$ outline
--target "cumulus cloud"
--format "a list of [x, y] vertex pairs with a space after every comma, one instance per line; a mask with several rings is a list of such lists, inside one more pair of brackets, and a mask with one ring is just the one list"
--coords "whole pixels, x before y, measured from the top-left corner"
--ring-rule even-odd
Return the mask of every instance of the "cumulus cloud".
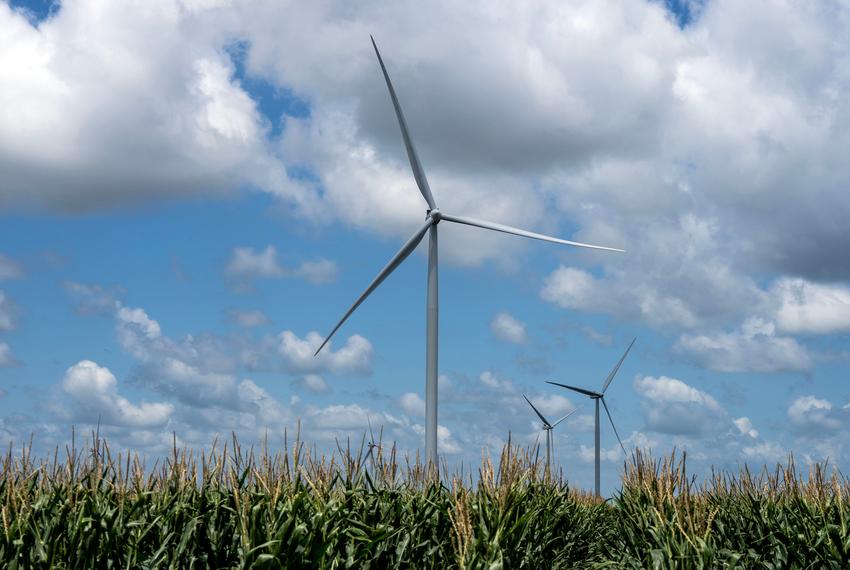
[[546, 417], [548, 421], [553, 423], [558, 421], [567, 414], [575, 410], [576, 406], [567, 398], [558, 394], [545, 393], [539, 393], [533, 395], [529, 398], [537, 409]]
[[[456, 455], [463, 452], [463, 448], [454, 436], [451, 430], [444, 425], [439, 424], [437, 430], [437, 444], [440, 455]], [[421, 437], [425, 436], [425, 427], [419, 424], [415, 424], [412, 426], [415, 433]]]
[[330, 389], [324, 378], [318, 374], [305, 374], [300, 381], [300, 385], [312, 392], [317, 393], [327, 393]]
[[733, 422], [741, 434], [748, 436], [752, 438], [758, 438], [759, 432], [753, 428], [751, 420], [747, 417], [742, 417], [734, 420]]
[[89, 360], [83, 360], [67, 369], [62, 381], [62, 389], [72, 402], [71, 416], [75, 418], [92, 423], [99, 421], [109, 424], [142, 428], [161, 426], [167, 422], [174, 410], [172, 404], [141, 402], [138, 406], [119, 394], [117, 380], [109, 369]]
[[486, 387], [499, 392], [510, 393], [514, 391], [513, 383], [509, 380], [499, 378], [496, 374], [491, 371], [484, 371], [479, 376], [480, 382]]
[[500, 312], [494, 316], [490, 324], [490, 329], [497, 338], [503, 341], [516, 344], [521, 344], [525, 343], [527, 339], [526, 328], [525, 324], [506, 312]]
[[278, 342], [277, 349], [284, 362], [284, 366], [289, 370], [296, 373], [317, 372], [325, 371], [342, 374], [367, 374], [371, 372], [371, 361], [373, 353], [373, 347], [367, 339], [357, 334], [350, 336], [342, 347], [334, 351], [331, 341], [317, 356], [313, 355], [323, 341], [323, 337], [314, 331], [309, 332], [304, 339], [299, 338], [293, 331], [283, 331], [277, 338]]
[[[8, 100], [0, 126], [7, 144], [1, 155], [8, 174], [2, 201], [81, 209], [134, 200], [251, 185], [279, 196], [305, 219], [339, 219], [359, 228], [405, 237], [423, 213], [367, 36], [370, 30], [380, 39], [436, 194], [446, 208], [539, 229], [557, 229], [557, 218], [566, 218], [582, 235], [629, 247], [632, 258], [676, 261], [676, 253], [690, 236], [677, 220], [698, 211], [717, 215], [717, 250], [730, 254], [718, 267], [742, 282], [749, 261], [782, 274], [849, 276], [850, 262], [826, 258], [831, 245], [848, 242], [847, 207], [840, 191], [850, 179], [845, 159], [848, 147], [845, 63], [844, 34], [847, 10], [826, 5], [813, 8], [774, 0], [766, 10], [753, 0], [710, 1], [689, 26], [681, 30], [659, 2], [547, 2], [531, 7], [476, 5], [460, 12], [444, 1], [416, 10], [388, 10], [367, 1], [355, 13], [339, 1], [295, 8], [269, 4], [205, 4], [163, 0], [150, 7], [69, 3], [36, 28], [6, 5], [0, 13], [8, 41], [0, 85]], [[625, 269], [651, 311], [685, 323], [698, 313], [700, 295], [740, 307], [747, 290], [725, 299], [700, 267], [717, 259], [694, 256], [673, 275], [698, 286], [691, 294], [673, 295], [638, 263]], [[300, 117], [263, 117], [239, 81], [228, 48], [234, 40], [243, 41], [245, 73], [306, 100], [310, 112]], [[446, 251], [467, 263], [499, 258], [526, 245], [490, 233], [447, 229], [469, 246]], [[623, 258], [592, 253], [613, 279]], [[652, 227], [669, 233], [670, 241], [643, 240]], [[312, 177], [289, 177], [290, 166], [308, 167]], [[327, 38], [320, 48], [308, 40], [316, 35]], [[757, 26], [766, 32], [755, 36], [743, 32]], [[285, 121], [279, 141], [270, 134]], [[426, 45], [410, 38], [439, 37]]]
[[283, 267], [278, 263], [276, 247], [270, 245], [260, 252], [255, 252], [253, 248], [247, 247], [238, 247], [234, 249], [226, 268], [226, 274], [233, 277], [250, 278], [260, 278], [279, 277], [285, 274]]
[[407, 415], [417, 417], [425, 417], [425, 402], [419, 394], [411, 392], [407, 392], [398, 398], [398, 404]]
[[742, 446], [742, 451], [745, 459], [761, 463], [770, 463], [781, 462], [787, 459], [789, 452], [776, 442], [770, 441], [765, 441], [749, 445]]
[[718, 333], [714, 335], [684, 335], [680, 337], [674, 348], [676, 352], [703, 367], [722, 372], [752, 371], [757, 372], [806, 371], [810, 369], [813, 363], [808, 351], [794, 339], [777, 335], [775, 325], [758, 317], [751, 317], [744, 321], [739, 330], [727, 333]]
[[564, 308], [578, 311], [607, 313], [618, 317], [640, 321], [659, 329], [691, 329], [715, 323], [721, 323], [763, 303], [765, 295], [750, 278], [734, 271], [720, 245], [719, 227], [717, 221], [686, 214], [674, 222], [660, 221], [640, 229], [642, 243], [613, 268], [598, 275], [581, 268], [562, 265], [545, 278], [540, 294], [541, 298]]
[[839, 429], [845, 424], [847, 414], [842, 410], [833, 410], [832, 404], [828, 401], [810, 395], [796, 398], [788, 408], [787, 415], [793, 426], [800, 430], [816, 433], [833, 432]]
[[776, 313], [776, 325], [782, 331], [792, 333], [805, 333], [826, 334], [850, 330], [850, 287], [842, 285], [831, 285], [814, 283], [800, 278], [782, 278], [774, 286], [772, 291], [780, 303]]
[[238, 383], [235, 377], [231, 374], [203, 370], [197, 366], [175, 357], [167, 356], [159, 356], [145, 364], [136, 372], [136, 382], [165, 395], [169, 395], [190, 406], [205, 406], [238, 407], [239, 403], [237, 397]]
[[123, 348], [138, 358], [145, 360], [149, 357], [151, 344], [155, 343], [160, 338], [161, 330], [158, 322], [150, 318], [143, 309], [119, 306], [115, 312], [116, 328], [120, 342]]
[[0, 195], [0, 204], [35, 205], [66, 210], [99, 209], [118, 203], [202, 193], [220, 193], [246, 183], [285, 193], [292, 186], [281, 163], [269, 154], [265, 141], [265, 128], [254, 101], [232, 79], [234, 68], [224, 49], [221, 28], [215, 21], [215, 7], [164, 1], [151, 4], [139, 10], [117, 4], [99, 7], [85, 2], [63, 4], [55, 16], [34, 28], [23, 15], [4, 5], [0, 9], [0, 27], [5, 34], [0, 85], [6, 97], [5, 112], [0, 114], [0, 139], [14, 142], [0, 146], [0, 162], [6, 175]]
[[335, 429], [362, 432], [367, 429], [371, 421], [371, 411], [357, 404], [335, 404], [313, 411], [309, 417], [311, 422], [318, 428], [325, 430], [331, 430]]
[[642, 398], [641, 405], [648, 429], [660, 433], [696, 436], [705, 436], [722, 430], [727, 422], [726, 413], [716, 400], [710, 395], [691, 386], [680, 380], [663, 376], [659, 377], [646, 376], [634, 378], [634, 388]]
[[[424, 204], [415, 190], [385, 90], [366, 37], [371, 30], [379, 38], [437, 197], [448, 210], [556, 233], [561, 222], [583, 240], [628, 247], [627, 256], [576, 252], [545, 280], [542, 297], [565, 308], [614, 314], [662, 328], [723, 330], [754, 313], [786, 333], [846, 330], [845, 314], [815, 289], [807, 289], [805, 309], [791, 299], [776, 317], [755, 308], [772, 301], [753, 274], [799, 275], [814, 286], [850, 277], [850, 261], [828, 254], [850, 240], [846, 219], [850, 210], [841, 190], [850, 182], [848, 120], [845, 35], [847, 9], [771, 1], [766, 9], [752, 0], [713, 0], [682, 30], [657, 2], [545, 2], [534, 7], [475, 5], [461, 12], [441, 1], [422, 9], [387, 11], [370, 2], [359, 5], [353, 19], [349, 7], [335, 1], [296, 9], [269, 4], [190, 4], [164, 0], [147, 7], [70, 3], [36, 28], [5, 5], [0, 14], [8, 38], [0, 85], [13, 112], [0, 116], [0, 139], [15, 142], [0, 149], [6, 175], [0, 206], [37, 203], [51, 208], [88, 209], [124, 202], [249, 186], [277, 195], [302, 220], [334, 222], [403, 239], [420, 220]], [[447, 258], [464, 264], [507, 257], [531, 245], [509, 237], [445, 225]], [[240, 62], [249, 78], [293, 94], [310, 110], [301, 116], [263, 117], [239, 79], [232, 57], [234, 40], [246, 46]], [[321, 259], [286, 270], [279, 262], [242, 268], [259, 276], [279, 276], [282, 270], [318, 283], [332, 280], [335, 270]], [[410, 39], [424, 35], [441, 40], [425, 45]], [[308, 40], [317, 35], [327, 38], [320, 48]], [[293, 165], [310, 176], [289, 176]], [[764, 34], [744, 34], [758, 25]]]
[[[600, 462], [618, 463], [623, 461], [622, 448], [617, 444], [610, 448], [600, 448]], [[578, 450], [580, 460], [586, 463], [591, 463], [595, 461], [595, 447], [590, 447], [585, 445], [581, 445]]]

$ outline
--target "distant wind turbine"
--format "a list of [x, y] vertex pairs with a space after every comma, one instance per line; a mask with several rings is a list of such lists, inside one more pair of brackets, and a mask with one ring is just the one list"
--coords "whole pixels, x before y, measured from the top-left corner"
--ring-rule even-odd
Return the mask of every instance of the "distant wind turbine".
[[549, 422], [527, 397], [524, 393], [523, 396], [528, 403], [543, 423], [543, 429], [546, 435], [546, 461], [547, 471], [550, 467], [551, 461], [551, 450], [553, 442], [553, 437], [552, 430], [558, 425], [577, 411], [574, 409], [558, 420], [554, 424]]
[[324, 340], [314, 354], [317, 355], [354, 311], [415, 249], [427, 232], [429, 236], [426, 317], [426, 387], [425, 391], [426, 411], [426, 461], [437, 466], [437, 454], [438, 326], [438, 239], [437, 226], [443, 220], [555, 243], [579, 247], [620, 252], [625, 250], [592, 245], [560, 239], [492, 222], [445, 214], [438, 209], [413, 143], [399, 102], [386, 68], [373, 38], [372, 42], [393, 104], [415, 181], [428, 206], [425, 222], [390, 260], [348, 310]]
[[595, 494], [600, 497], [600, 440], [599, 403], [602, 402], [618, 441], [625, 455], [626, 452], [616, 428], [604, 398], [605, 393], [621, 366], [636, 340], [636, 338], [634, 338], [623, 355], [608, 376], [603, 384], [601, 392], [596, 392], [585, 389], [554, 382], [547, 382], [547, 383], [569, 389], [588, 396], [595, 401]]

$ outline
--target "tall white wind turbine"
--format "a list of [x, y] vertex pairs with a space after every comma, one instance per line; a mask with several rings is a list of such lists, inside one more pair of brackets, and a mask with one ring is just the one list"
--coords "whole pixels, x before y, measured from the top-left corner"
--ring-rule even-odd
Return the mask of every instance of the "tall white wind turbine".
[[600, 416], [599, 403], [601, 402], [608, 417], [618, 441], [625, 455], [626, 452], [616, 428], [604, 398], [605, 393], [621, 366], [636, 340], [636, 337], [632, 341], [625, 352], [610, 373], [603, 384], [601, 392], [597, 392], [551, 381], [547, 383], [565, 388], [588, 396], [595, 401], [595, 494], [600, 497], [600, 424], [599, 420]]
[[573, 414], [576, 410], [572, 410], [554, 423], [550, 423], [526, 396], [522, 395], [543, 423], [543, 429], [546, 435], [546, 462], [547, 470], [550, 470], [551, 458], [551, 452], [554, 436], [552, 432], [555, 427]]
[[414, 250], [426, 234], [429, 233], [426, 317], [426, 461], [437, 466], [437, 457], [438, 321], [438, 224], [443, 220], [570, 246], [621, 252], [625, 250], [564, 240], [496, 223], [466, 217], [454, 216], [441, 212], [437, 206], [415, 148], [399, 102], [386, 68], [373, 38], [372, 42], [393, 104], [415, 181], [427, 205], [425, 222], [390, 260], [341, 318], [316, 351], [317, 355], [354, 311]]

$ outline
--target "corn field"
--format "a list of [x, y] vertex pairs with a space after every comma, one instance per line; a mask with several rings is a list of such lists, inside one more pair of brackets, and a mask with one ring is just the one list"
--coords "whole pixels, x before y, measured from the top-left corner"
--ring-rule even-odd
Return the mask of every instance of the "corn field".
[[95, 435], [82, 451], [71, 447], [34, 461], [27, 446], [21, 453], [9, 452], [2, 461], [0, 558], [4, 568], [845, 568], [850, 567], [850, 531], [848, 527], [848, 481], [816, 464], [804, 480], [791, 461], [771, 471], [714, 474], [701, 484], [687, 475], [685, 457], [674, 454], [658, 462], [637, 451], [626, 464], [621, 490], [608, 502], [571, 489], [560, 475], [548, 472], [533, 451], [507, 445], [495, 463], [485, 456], [475, 474], [429, 472], [418, 460], [397, 459], [395, 448], [375, 445], [344, 446], [329, 457], [312, 452], [298, 441], [276, 453], [243, 449], [235, 438], [200, 455], [175, 447], [168, 459], [147, 468], [135, 454], [112, 454], [107, 443]]

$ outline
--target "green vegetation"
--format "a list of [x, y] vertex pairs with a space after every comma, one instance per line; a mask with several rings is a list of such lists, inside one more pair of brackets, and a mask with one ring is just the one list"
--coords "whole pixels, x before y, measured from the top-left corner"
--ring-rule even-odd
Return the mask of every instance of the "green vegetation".
[[394, 448], [343, 449], [329, 458], [315, 455], [298, 442], [278, 454], [241, 449], [237, 440], [201, 456], [175, 449], [167, 461], [147, 469], [136, 456], [111, 453], [106, 443], [95, 436], [89, 449], [81, 453], [72, 448], [37, 463], [26, 450], [19, 456], [9, 453], [2, 462], [0, 560], [6, 568], [662, 568], [850, 568], [850, 530], [848, 526], [848, 482], [816, 465], [804, 481], [791, 463], [770, 473], [717, 474], [700, 486], [686, 475], [684, 458], [671, 457], [658, 463], [637, 452], [627, 465], [621, 493], [605, 503], [569, 488], [560, 477], [550, 475], [531, 452], [507, 446], [496, 465], [485, 457], [475, 477], [443, 474], [442, 484], [416, 461], [398, 461]]

